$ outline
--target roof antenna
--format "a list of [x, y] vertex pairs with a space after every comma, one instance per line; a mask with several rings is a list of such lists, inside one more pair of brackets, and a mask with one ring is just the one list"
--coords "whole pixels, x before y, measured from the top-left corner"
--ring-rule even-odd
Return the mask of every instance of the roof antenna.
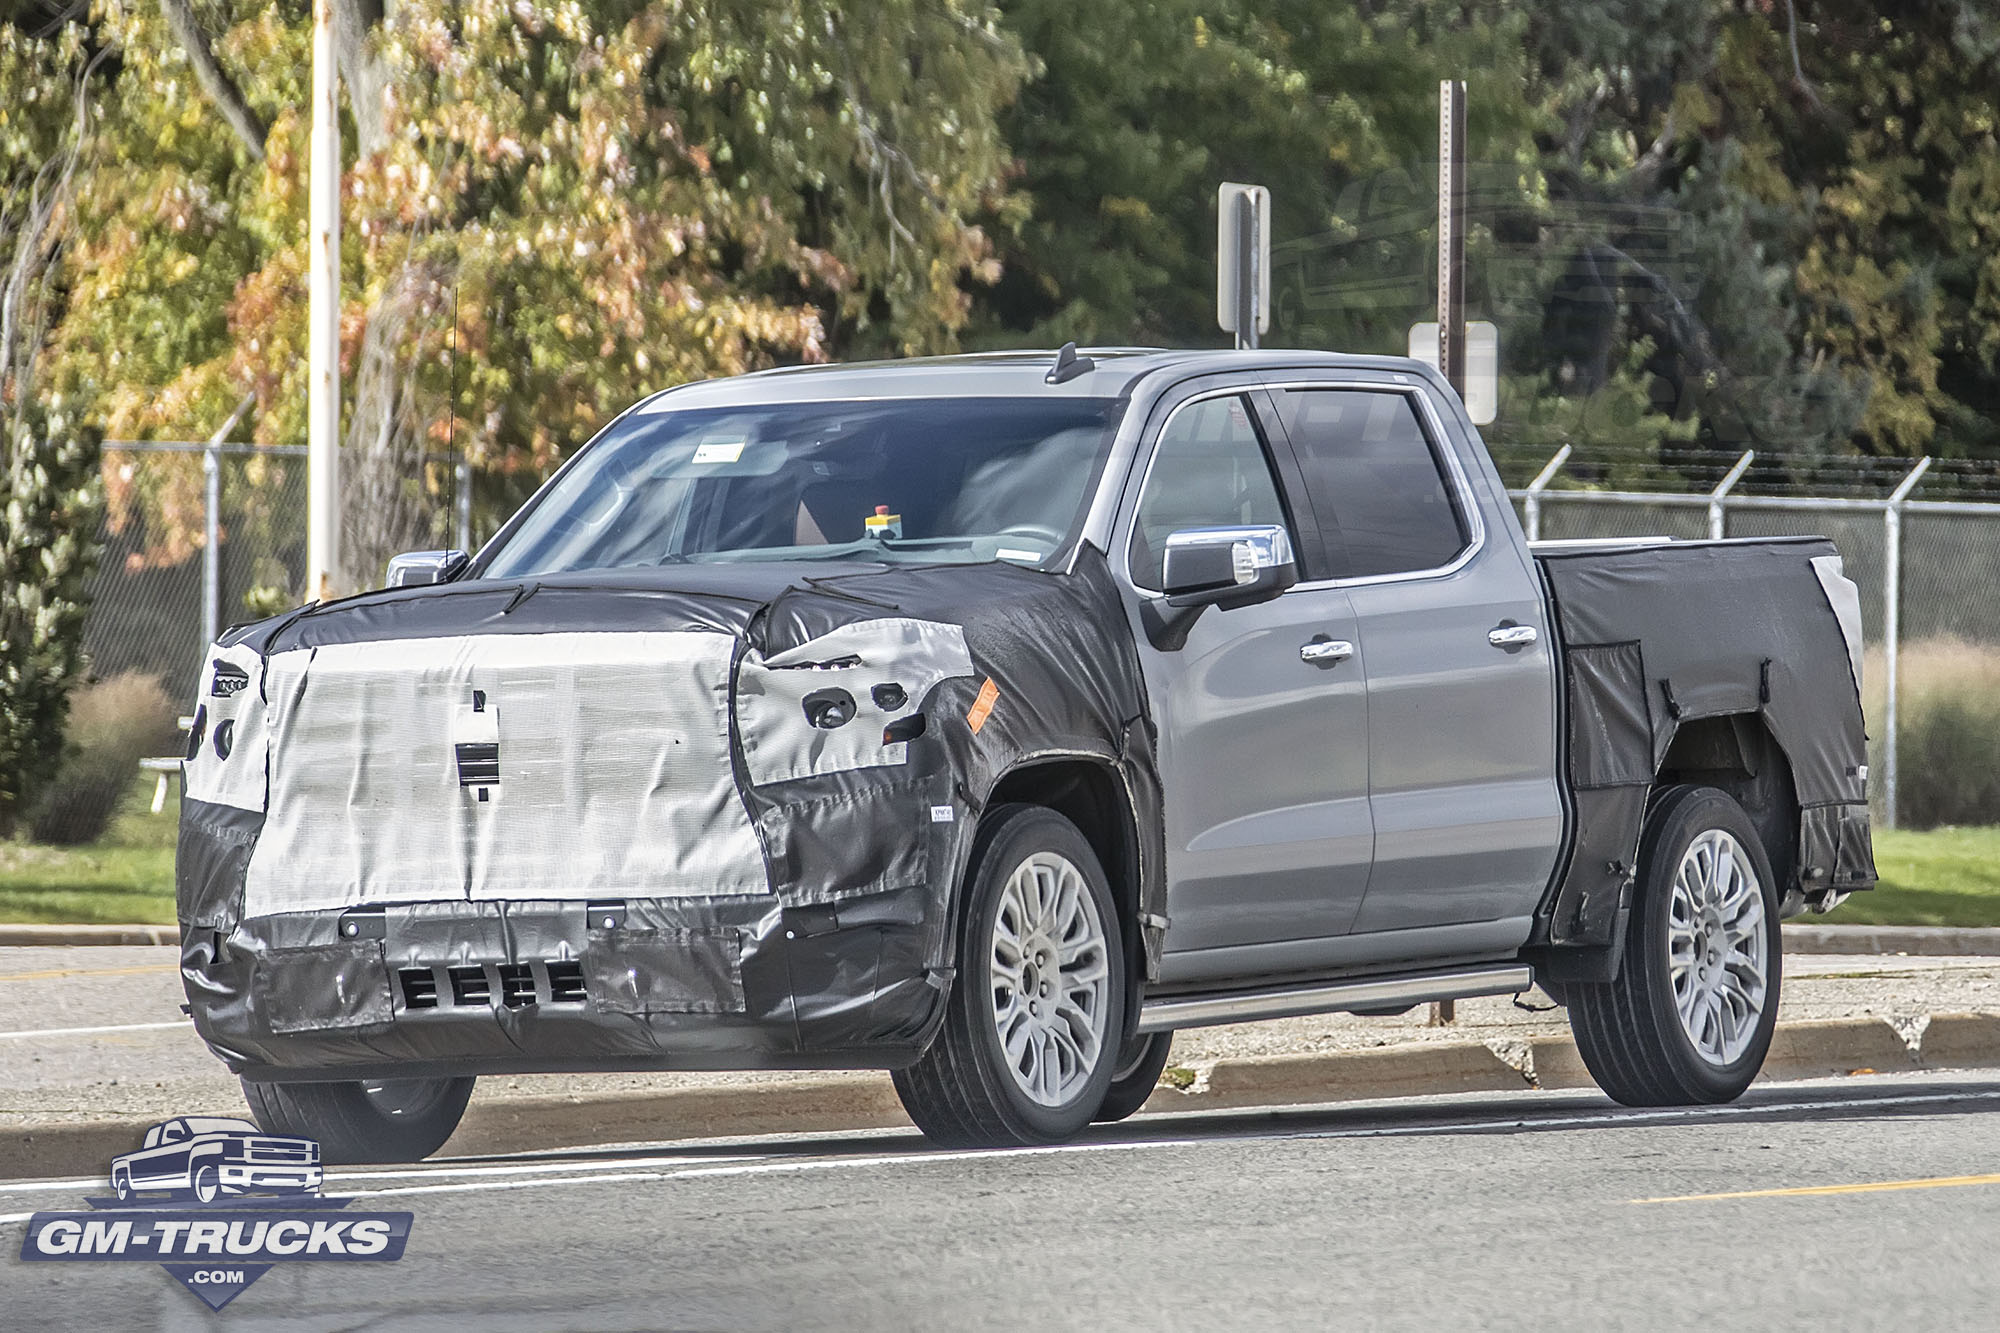
[[1061, 384], [1095, 370], [1096, 364], [1093, 359], [1079, 355], [1076, 343], [1069, 340], [1058, 350], [1054, 364], [1044, 378], [1047, 384]]

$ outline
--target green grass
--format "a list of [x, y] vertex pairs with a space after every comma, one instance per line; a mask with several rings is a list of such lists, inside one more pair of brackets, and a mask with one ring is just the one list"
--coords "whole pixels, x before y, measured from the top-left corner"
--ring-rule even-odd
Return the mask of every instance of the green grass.
[[171, 924], [175, 921], [173, 871], [178, 810], [178, 782], [170, 778], [167, 798], [160, 815], [150, 813], [155, 777], [147, 773], [135, 781], [109, 831], [96, 843], [76, 848], [57, 848], [18, 841], [0, 842], [0, 923], [126, 923]]
[[[67, 849], [0, 841], [0, 922], [171, 924], [174, 920], [173, 861], [179, 799], [173, 783], [161, 814], [150, 813], [154, 779], [148, 774], [135, 782], [105, 839], [86, 847]], [[1882, 880], [1876, 890], [1856, 895], [1829, 917], [1807, 919], [1816, 923], [2000, 926], [2000, 826], [1937, 829], [1923, 832], [1876, 830], [1875, 853]]]
[[1881, 880], [1876, 889], [1855, 895], [1828, 917], [1807, 919], [1832, 924], [2000, 926], [2000, 827], [1946, 827], [1921, 832], [1876, 829], [1873, 846]]

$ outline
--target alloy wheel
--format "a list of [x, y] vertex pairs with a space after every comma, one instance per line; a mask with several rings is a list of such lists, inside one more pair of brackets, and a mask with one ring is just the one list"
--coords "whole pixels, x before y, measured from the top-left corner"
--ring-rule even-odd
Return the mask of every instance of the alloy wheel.
[[1031, 854], [1016, 868], [1003, 887], [993, 929], [990, 962], [993, 1019], [1006, 1062], [1020, 1090], [1041, 1106], [1058, 1107], [1068, 1104], [1089, 1081], [1104, 1053], [1111, 982], [1104, 923], [1084, 873], [1063, 855], [1047, 851]]
[[1741, 1058], [1754, 1039], [1768, 996], [1769, 922], [1756, 869], [1734, 836], [1725, 830], [1711, 829], [1694, 838], [1683, 855], [1673, 882], [1668, 912], [1667, 949], [1674, 1003], [1683, 1030], [1701, 1057], [1713, 1066], [1726, 1066]]

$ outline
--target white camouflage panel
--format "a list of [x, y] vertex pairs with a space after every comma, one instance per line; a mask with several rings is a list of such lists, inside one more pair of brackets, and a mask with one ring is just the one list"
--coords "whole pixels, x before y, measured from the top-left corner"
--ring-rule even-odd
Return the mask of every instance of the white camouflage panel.
[[264, 811], [266, 799], [266, 711], [263, 695], [263, 665], [256, 650], [239, 646], [230, 648], [212, 647], [203, 662], [194, 725], [190, 733], [191, 755], [183, 763], [186, 798], [256, 812]]
[[[737, 698], [738, 727], [750, 780], [758, 786], [829, 773], [906, 763], [906, 744], [883, 744], [887, 724], [917, 713], [931, 689], [948, 678], [973, 675], [973, 665], [960, 626], [909, 618], [886, 618], [853, 623], [767, 659], [747, 652], [741, 664]], [[831, 728], [816, 727], [808, 718], [807, 700], [830, 691], [852, 702], [851, 719]]]
[[769, 893], [761, 850], [732, 774], [727, 719], [731, 635], [697, 632], [583, 632], [378, 641], [284, 651], [269, 660], [270, 802], [266, 826], [249, 865], [246, 910], [249, 916], [397, 901], [705, 896]]

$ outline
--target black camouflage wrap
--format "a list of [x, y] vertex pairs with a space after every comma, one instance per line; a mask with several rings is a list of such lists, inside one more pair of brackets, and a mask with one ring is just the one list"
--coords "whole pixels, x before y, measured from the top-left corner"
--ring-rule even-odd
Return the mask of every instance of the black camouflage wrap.
[[[890, 1066], [915, 1058], [933, 1031], [955, 960], [952, 910], [982, 810], [1003, 777], [1043, 761], [1085, 761], [1110, 773], [1126, 807], [1138, 881], [1117, 886], [1134, 897], [1134, 920], [1161, 921], [1165, 894], [1159, 781], [1137, 658], [1103, 556], [1086, 546], [1066, 574], [1008, 566], [713, 565], [596, 573], [524, 582], [471, 582], [370, 594], [231, 630], [221, 642], [263, 655], [333, 644], [464, 635], [692, 629], [734, 636], [736, 669], [747, 651], [769, 657], [856, 622], [900, 616], [961, 626], [974, 673], [943, 680], [923, 702], [924, 734], [908, 742], [906, 763], [752, 784], [731, 714], [734, 773], [762, 849], [769, 893], [726, 897], [626, 899], [606, 909], [574, 901], [435, 901], [245, 917], [245, 877], [264, 817], [229, 806], [184, 801], [176, 870], [185, 987], [199, 1032], [233, 1069], [258, 1079], [577, 1070]], [[410, 1006], [412, 975], [445, 997], [462, 985], [492, 1002]], [[968, 718], [989, 679], [997, 695], [977, 730]], [[1158, 963], [1159, 929], [1139, 932], [1148, 971]]]
[[1636, 862], [1649, 793], [1681, 727], [1704, 718], [1759, 720], [1788, 760], [1801, 819], [1793, 885], [1808, 897], [1868, 888], [1875, 882], [1866, 803], [1866, 738], [1849, 646], [1812, 561], [1838, 556], [1825, 538], [1800, 538], [1618, 547], [1600, 546], [1537, 552], [1556, 613], [1566, 680], [1564, 749], [1574, 808], [1571, 855], [1548, 903], [1546, 943], [1600, 946], [1612, 942]]

